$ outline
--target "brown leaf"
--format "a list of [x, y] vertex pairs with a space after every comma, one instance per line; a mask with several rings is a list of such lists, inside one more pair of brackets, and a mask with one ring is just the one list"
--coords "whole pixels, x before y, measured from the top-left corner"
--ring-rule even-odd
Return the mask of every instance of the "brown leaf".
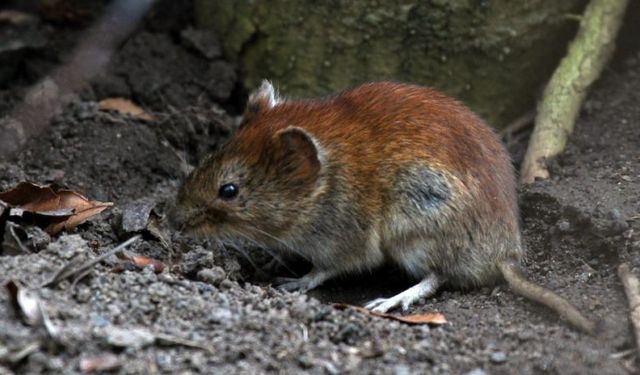
[[53, 211], [59, 208], [59, 198], [55, 192], [51, 187], [38, 185], [27, 182], [20, 182], [17, 186], [10, 190], [4, 192], [0, 192], [0, 199], [6, 203], [11, 207], [17, 207], [29, 212], [36, 212], [40, 211], [44, 212], [49, 211]]
[[153, 267], [155, 273], [160, 273], [164, 269], [164, 265], [161, 261], [147, 257], [141, 256], [131, 256], [132, 263], [141, 269], [146, 267], [150, 265]]
[[122, 114], [138, 119], [147, 121], [151, 121], [155, 118], [143, 109], [131, 101], [127, 99], [121, 98], [107, 98], [109, 99], [104, 99], [99, 102], [98, 105], [99, 110], [104, 111], [115, 111]]
[[26, 182], [22, 182], [13, 189], [5, 192], [0, 192], [0, 200], [11, 208], [10, 215], [15, 216], [22, 216], [26, 213], [32, 214], [34, 221], [51, 235], [55, 234], [63, 230], [71, 230], [90, 217], [94, 216], [114, 204], [110, 202], [91, 201], [77, 192], [49, 186], [42, 186]]
[[421, 314], [415, 314], [403, 316], [385, 313], [376, 312], [363, 307], [339, 303], [337, 303], [332, 306], [339, 310], [344, 310], [348, 308], [351, 308], [361, 313], [381, 317], [388, 319], [399, 321], [404, 323], [416, 325], [421, 324], [441, 325], [448, 323], [444, 315], [436, 312]]
[[155, 273], [159, 273], [162, 272], [165, 266], [161, 261], [151, 258], [143, 256], [137, 256], [128, 256], [124, 258], [125, 260], [121, 262], [112, 269], [113, 272], [121, 272], [125, 270], [137, 269], [141, 270], [148, 266], [152, 266]]
[[70, 231], [89, 218], [94, 216], [105, 210], [114, 204], [110, 202], [102, 202], [90, 201], [94, 206], [85, 210], [77, 212], [69, 217], [68, 219], [62, 222], [49, 225], [45, 230], [50, 234], [54, 234], [60, 232], [61, 230]]

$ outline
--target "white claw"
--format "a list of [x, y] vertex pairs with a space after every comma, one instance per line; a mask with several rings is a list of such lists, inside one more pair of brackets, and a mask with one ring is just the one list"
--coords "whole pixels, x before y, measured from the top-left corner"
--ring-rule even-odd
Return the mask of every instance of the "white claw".
[[378, 298], [365, 304], [365, 308], [377, 312], [384, 313], [400, 306], [403, 311], [407, 311], [410, 306], [418, 300], [433, 295], [441, 283], [436, 276], [432, 274], [424, 279], [419, 283], [412, 287], [396, 295], [389, 298]]

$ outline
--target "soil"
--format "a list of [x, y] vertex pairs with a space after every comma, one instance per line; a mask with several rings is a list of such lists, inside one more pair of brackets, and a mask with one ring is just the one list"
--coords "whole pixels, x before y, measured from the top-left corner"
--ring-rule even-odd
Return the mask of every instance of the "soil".
[[[173, 10], [180, 23], [160, 21], [152, 16], [119, 48], [108, 70], [79, 93], [64, 109], [45, 132], [29, 141], [18, 153], [0, 162], [0, 192], [21, 182], [54, 183], [80, 191], [92, 199], [115, 202], [115, 206], [68, 233], [52, 236], [18, 222], [28, 253], [8, 252], [10, 237], [6, 230], [0, 256], [0, 283], [17, 280], [34, 292], [58, 334], [50, 335], [45, 327], [28, 325], [14, 313], [7, 293], [0, 293], [0, 373], [80, 373], [86, 360], [115, 355], [114, 374], [160, 373], [301, 373], [324, 374], [351, 373], [407, 374], [422, 373], [487, 374], [534, 373], [616, 374], [635, 373], [638, 367], [627, 302], [615, 270], [622, 261], [640, 269], [640, 51], [627, 56], [624, 63], [607, 72], [590, 93], [565, 154], [551, 162], [552, 178], [521, 189], [522, 231], [528, 252], [525, 267], [530, 278], [568, 298], [589, 316], [605, 320], [604, 334], [596, 338], [575, 331], [546, 309], [515, 296], [506, 286], [467, 291], [445, 290], [411, 308], [410, 313], [441, 312], [449, 322], [441, 326], [411, 325], [333, 307], [334, 302], [355, 304], [401, 291], [412, 283], [390, 266], [365, 276], [336, 280], [307, 294], [282, 292], [269, 286], [270, 276], [258, 269], [270, 259], [262, 249], [224, 249], [212, 242], [187, 238], [166, 225], [169, 208], [182, 178], [196, 161], [215, 148], [233, 132], [244, 95], [237, 81], [238, 68], [224, 60], [213, 37], [189, 28], [189, 7]], [[9, 77], [1, 88], [0, 115], [7, 116], [27, 88], [58, 62], [82, 31], [82, 26], [67, 27], [44, 17], [38, 29], [48, 41], [9, 59], [15, 66], [2, 71]], [[152, 206], [156, 220], [127, 251], [161, 260], [167, 266], [158, 274], [151, 267], [112, 272], [119, 261], [114, 255], [93, 267], [90, 274], [76, 282], [64, 281], [48, 287], [38, 287], [72, 258], [91, 259], [103, 254], [138, 232], [122, 219], [142, 212], [145, 221]], [[98, 110], [97, 101], [112, 96], [128, 97], [154, 114], [156, 120], [144, 121]], [[517, 142], [511, 146], [516, 162], [526, 144]]]

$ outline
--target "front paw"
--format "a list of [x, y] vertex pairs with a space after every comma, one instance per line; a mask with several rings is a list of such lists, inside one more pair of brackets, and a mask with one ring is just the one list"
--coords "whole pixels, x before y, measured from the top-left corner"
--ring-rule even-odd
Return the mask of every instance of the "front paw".
[[311, 272], [300, 278], [279, 277], [275, 279], [273, 283], [278, 289], [289, 291], [296, 291], [296, 290], [304, 292], [315, 288], [334, 275], [332, 272], [312, 270]]

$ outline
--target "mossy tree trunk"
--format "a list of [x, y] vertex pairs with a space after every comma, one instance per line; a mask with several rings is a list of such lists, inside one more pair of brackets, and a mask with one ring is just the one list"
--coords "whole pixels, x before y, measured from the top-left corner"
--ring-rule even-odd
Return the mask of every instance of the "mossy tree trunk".
[[566, 49], [566, 45], [578, 23], [566, 15], [582, 12], [584, 0], [534, 0], [521, 2], [508, 0], [477, 1], [463, 0], [406, 0], [395, 2], [372, 0], [295, 1], [289, 0], [258, 1], [242, 0], [196, 0], [196, 17], [199, 25], [215, 29], [223, 41], [227, 54], [242, 63], [246, 87], [253, 88], [264, 78], [272, 79], [285, 96], [307, 96], [327, 94], [370, 80], [394, 79], [433, 86], [461, 99], [495, 125], [503, 125], [533, 107], [541, 87]]

